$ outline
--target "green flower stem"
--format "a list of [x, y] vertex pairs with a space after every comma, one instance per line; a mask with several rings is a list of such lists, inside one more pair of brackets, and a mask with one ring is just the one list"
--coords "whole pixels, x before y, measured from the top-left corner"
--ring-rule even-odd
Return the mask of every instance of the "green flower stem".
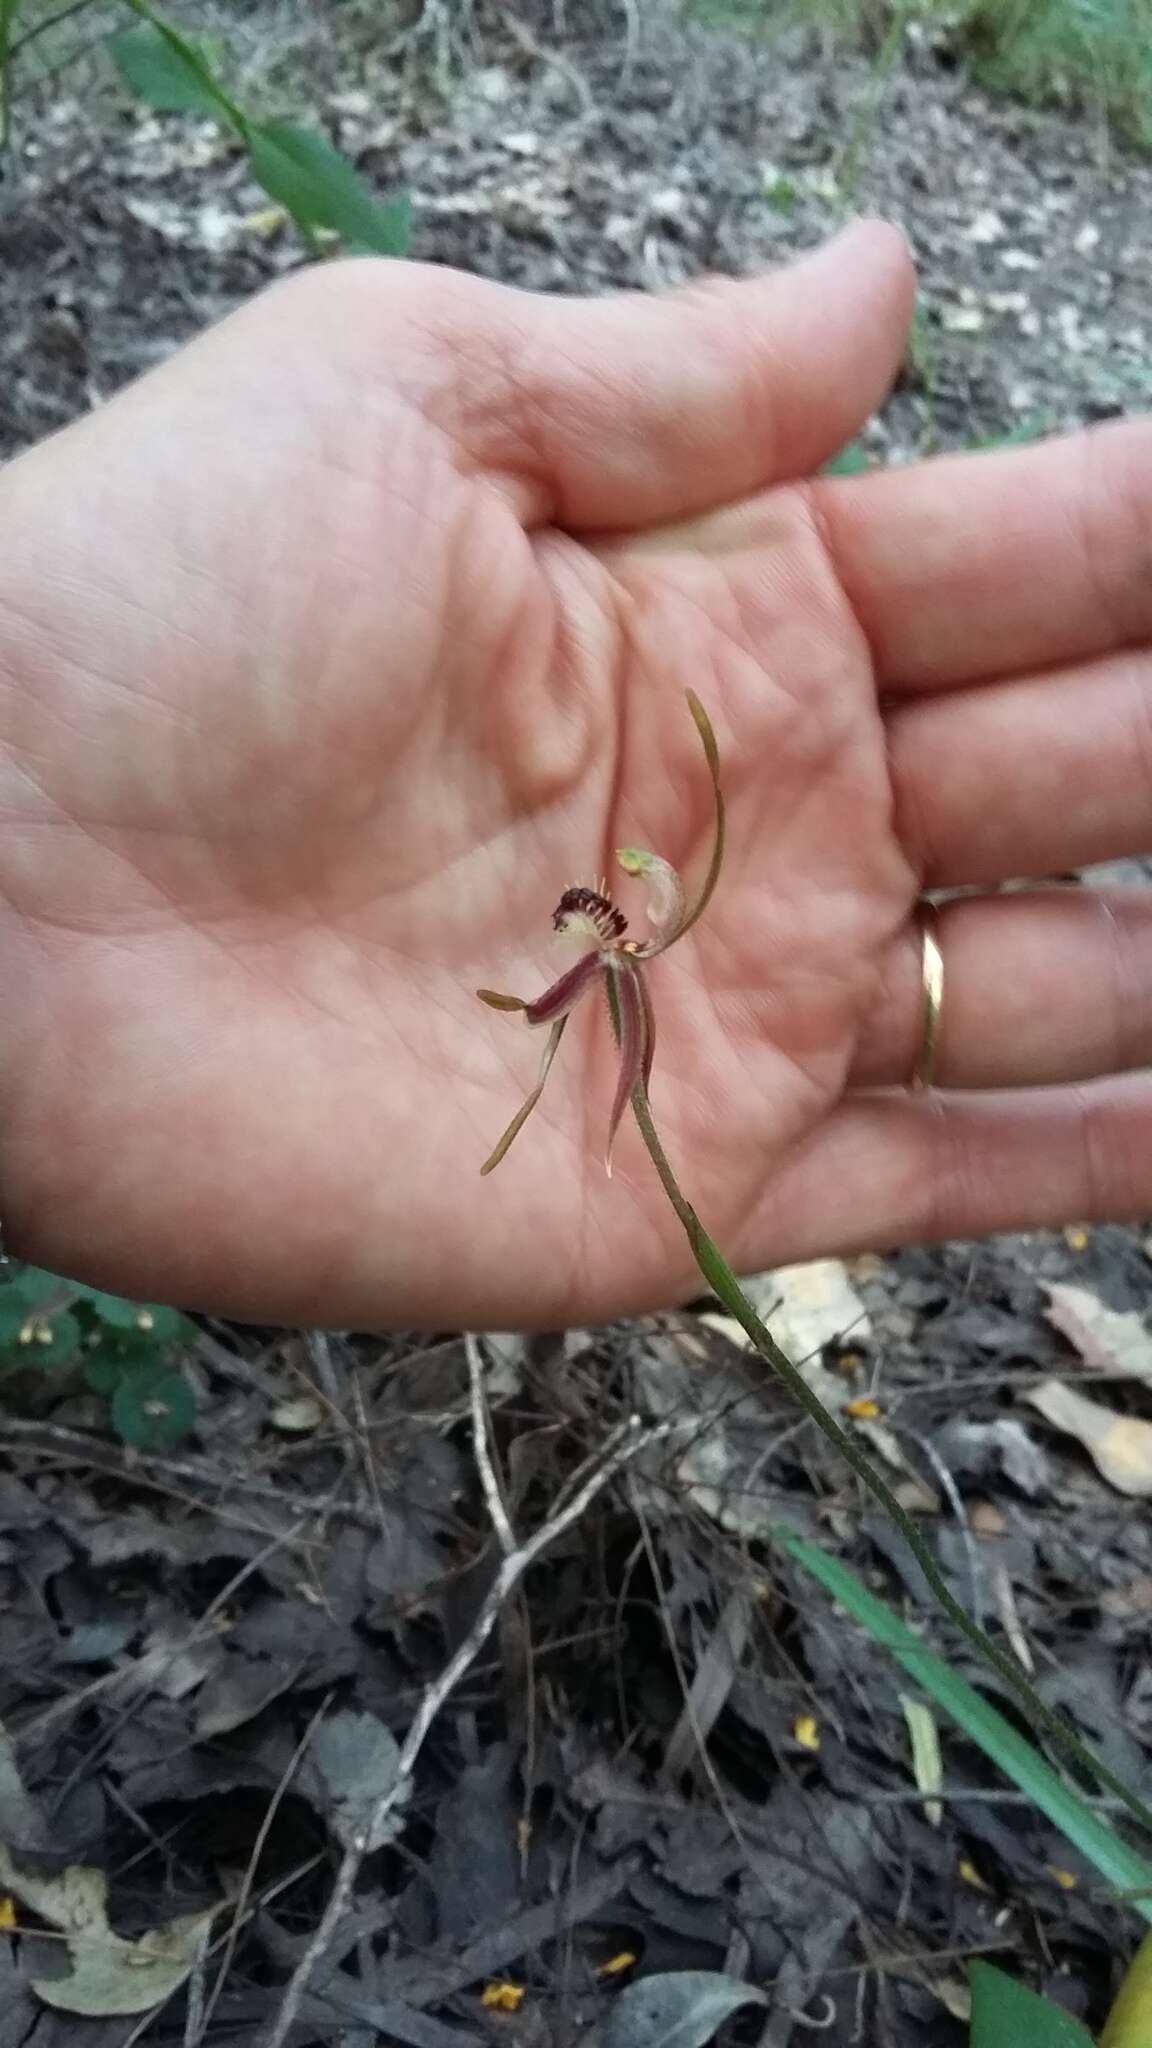
[[950, 1590], [924, 1540], [891, 1489], [859, 1445], [821, 1401], [795, 1364], [787, 1357], [743, 1293], [737, 1277], [707, 1232], [679, 1185], [654, 1124], [646, 1088], [641, 1083], [632, 1094], [632, 1108], [641, 1136], [670, 1202], [684, 1230], [696, 1264], [709, 1287], [744, 1330], [757, 1351], [902, 1534], [937, 1601], [981, 1658], [1009, 1687], [1035, 1725], [1122, 1802], [1145, 1828], [1152, 1830], [1152, 1812], [1081, 1740], [1069, 1722], [1042, 1701], [1015, 1660], [1003, 1651], [968, 1614]]

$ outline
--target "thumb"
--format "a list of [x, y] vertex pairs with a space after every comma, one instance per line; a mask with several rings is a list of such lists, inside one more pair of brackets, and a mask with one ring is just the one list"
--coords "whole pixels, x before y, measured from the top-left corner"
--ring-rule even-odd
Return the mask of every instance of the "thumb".
[[770, 274], [746, 281], [710, 280], [665, 294], [574, 301], [501, 293], [510, 322], [502, 348], [506, 378], [500, 420], [489, 419], [481, 459], [517, 485], [518, 508], [528, 525], [549, 521], [573, 528], [626, 529], [693, 516], [782, 480], [810, 474], [851, 438], [887, 392], [903, 355], [916, 285], [908, 245], [899, 230], [878, 220], [853, 224], [815, 252]]

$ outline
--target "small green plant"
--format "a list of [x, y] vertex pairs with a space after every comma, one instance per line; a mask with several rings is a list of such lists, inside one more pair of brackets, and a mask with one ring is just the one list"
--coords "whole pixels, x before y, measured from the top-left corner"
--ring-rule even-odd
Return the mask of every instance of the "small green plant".
[[180, 1440], [189, 1430], [196, 1414], [193, 1390], [175, 1362], [176, 1348], [196, 1335], [194, 1325], [178, 1311], [161, 1305], [135, 1303], [61, 1278], [34, 1267], [10, 1264], [0, 1290], [0, 1381], [26, 1372], [53, 1376], [76, 1372], [90, 1389], [108, 1400], [112, 1425], [123, 1442], [140, 1450], [161, 1450]]
[[794, 179], [782, 173], [776, 175], [767, 181], [765, 187], [765, 199], [777, 211], [790, 214], [795, 210], [798, 197], [798, 189]]
[[[254, 179], [294, 223], [316, 255], [338, 242], [348, 252], [401, 256], [408, 246], [410, 218], [405, 194], [379, 200], [349, 161], [321, 132], [289, 121], [259, 118], [239, 103], [224, 83], [217, 44], [188, 38], [145, 0], [122, 0], [125, 10], [136, 17], [135, 24], [107, 37], [105, 47], [122, 83], [136, 99], [157, 112], [199, 116], [213, 121], [245, 150]], [[13, 78], [21, 52], [43, 32], [85, 10], [87, 0], [71, 5], [16, 34], [27, 0], [0, 0], [0, 147], [7, 141], [10, 129]]]

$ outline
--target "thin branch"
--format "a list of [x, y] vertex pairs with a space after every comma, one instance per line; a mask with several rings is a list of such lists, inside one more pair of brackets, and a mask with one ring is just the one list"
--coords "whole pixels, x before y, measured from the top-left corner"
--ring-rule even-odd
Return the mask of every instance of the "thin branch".
[[510, 1558], [517, 1550], [516, 1538], [508, 1517], [492, 1453], [491, 1420], [484, 1385], [484, 1361], [478, 1340], [472, 1332], [465, 1332], [464, 1339], [469, 1377], [473, 1449], [488, 1512], [503, 1555]]
[[312, 1976], [343, 1918], [365, 1857], [386, 1822], [406, 1798], [415, 1763], [436, 1717], [491, 1635], [507, 1599], [542, 1552], [578, 1521], [596, 1496], [652, 1437], [634, 1415], [612, 1432], [601, 1449], [576, 1476], [566, 1501], [523, 1543], [505, 1556], [470, 1630], [436, 1679], [425, 1689], [399, 1754], [394, 1779], [382, 1794], [345, 1851], [325, 1911], [287, 1987], [278, 2013], [262, 2048], [283, 2048], [295, 2023]]

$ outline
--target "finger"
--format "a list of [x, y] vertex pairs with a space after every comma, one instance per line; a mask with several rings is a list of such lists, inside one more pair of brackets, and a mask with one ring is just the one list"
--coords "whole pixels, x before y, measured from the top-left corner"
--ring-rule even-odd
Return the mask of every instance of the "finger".
[[[1152, 1064], [1152, 893], [1067, 889], [958, 901], [941, 907], [935, 922], [944, 971], [936, 1079], [943, 1088], [983, 1089], [1071, 1082]], [[851, 1074], [854, 1087], [886, 1086], [910, 1081], [921, 1048], [923, 1024], [922, 933], [915, 924], [892, 946]]]
[[[586, 301], [537, 298], [485, 286], [469, 315], [486, 326], [487, 371], [460, 398], [461, 426], [476, 460], [506, 477], [519, 492], [525, 521], [616, 531], [688, 517], [780, 479], [810, 474], [851, 437], [889, 388], [903, 354], [915, 291], [908, 246], [897, 229], [875, 220], [849, 228], [813, 254], [763, 277], [745, 281], [713, 280], [660, 296], [631, 295]], [[503, 363], [499, 379], [490, 374], [493, 354]]]
[[1152, 657], [1115, 655], [1066, 672], [913, 700], [893, 707], [886, 720], [900, 841], [926, 888], [1044, 876], [1152, 850]]
[[1133, 1220], [1152, 1210], [1152, 1075], [1144, 1073], [1058, 1088], [991, 1094], [851, 1097], [772, 1180], [735, 1249], [738, 1270], [761, 1270], [765, 1265], [929, 1241], [1095, 1220]]
[[1116, 423], [1028, 448], [942, 458], [865, 478], [821, 480], [815, 502], [836, 570], [871, 645], [882, 691], [930, 690], [1098, 656], [1152, 636], [1152, 419]]

